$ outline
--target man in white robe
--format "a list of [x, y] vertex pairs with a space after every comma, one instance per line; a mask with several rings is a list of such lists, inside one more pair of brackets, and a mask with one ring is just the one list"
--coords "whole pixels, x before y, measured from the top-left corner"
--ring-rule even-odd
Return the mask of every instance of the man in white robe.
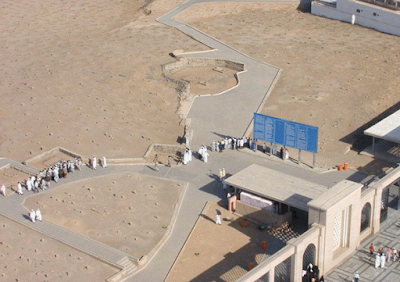
[[35, 223], [36, 217], [35, 210], [34, 212], [33, 208], [29, 214], [30, 220], [34, 223]]
[[17, 189], [17, 191], [19, 195], [23, 195], [22, 186], [20, 182], [18, 182]]
[[216, 144], [214, 139], [211, 143], [211, 150], [213, 153], [216, 149], [215, 146], [216, 148]]
[[56, 183], [58, 183], [59, 179], [58, 169], [56, 166], [53, 170], [53, 178]]
[[385, 267], [386, 257], [384, 253], [382, 253], [381, 258], [381, 266], [380, 264], [381, 268], [384, 268]]
[[31, 191], [32, 189], [32, 183], [30, 178], [29, 177], [26, 181], [26, 187], [28, 191]]
[[107, 166], [107, 161], [105, 156], [103, 156], [102, 161], [103, 159], [102, 164], [103, 168], [106, 168]]
[[92, 163], [92, 167], [95, 171], [97, 167], [97, 157], [95, 156], [93, 156]]
[[36, 211], [35, 216], [36, 214], [36, 220], [38, 221], [42, 221], [42, 215], [40, 210], [39, 207]]
[[207, 149], [203, 151], [203, 160], [206, 164], [208, 161], [208, 159], [209, 155]]
[[214, 222], [218, 225], [221, 225], [222, 224], [221, 219], [219, 214], [216, 214], [216, 222]]
[[7, 196], [7, 190], [5, 185], [3, 184], [1, 187], [1, 192], [3, 196]]
[[202, 145], [198, 151], [199, 157], [201, 160], [203, 157], [204, 148]]
[[193, 157], [192, 156], [192, 151], [190, 150], [188, 150], [188, 154], [189, 158], [188, 157], [189, 162], [192, 161]]
[[379, 253], [377, 255], [376, 253], [375, 260], [375, 268], [378, 268], [380, 266], [381, 260]]
[[189, 154], [187, 150], [184, 152], [183, 160], [183, 164], [186, 165], [188, 163], [189, 159]]

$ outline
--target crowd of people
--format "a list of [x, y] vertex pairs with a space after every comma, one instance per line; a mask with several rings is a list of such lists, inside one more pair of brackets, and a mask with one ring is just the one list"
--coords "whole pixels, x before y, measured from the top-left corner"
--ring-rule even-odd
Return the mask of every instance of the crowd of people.
[[211, 151], [216, 152], [220, 152], [226, 149], [230, 149], [234, 150], [238, 149], [242, 149], [246, 147], [251, 149], [255, 151], [257, 150], [257, 140], [255, 139], [244, 137], [242, 138], [226, 137], [218, 141], [213, 140], [211, 143]]
[[[75, 161], [67, 160], [61, 161], [39, 172], [35, 175], [29, 176], [25, 181], [17, 183], [17, 187], [15, 191], [17, 194], [22, 195], [24, 194], [24, 189], [36, 193], [40, 191], [40, 189], [43, 191], [50, 187], [52, 180], [57, 183], [60, 178], [66, 178], [69, 173], [73, 173], [76, 169], [81, 170], [82, 162], [81, 158], [76, 158]], [[3, 196], [7, 196], [7, 187], [3, 184], [0, 189], [0, 191]], [[12, 191], [13, 189], [12, 185], [11, 187]]]
[[375, 248], [372, 242], [369, 247], [370, 257], [373, 257], [375, 254], [375, 259], [374, 264], [375, 268], [384, 268], [387, 261], [388, 262], [395, 262], [400, 261], [399, 257], [399, 253], [397, 249], [395, 248], [390, 248], [390, 247], [385, 251], [383, 247], [380, 247], [377, 252], [375, 252]]
[[[82, 166], [82, 159], [76, 157], [74, 161], [70, 160], [62, 160], [39, 172], [35, 175], [32, 175], [22, 182], [18, 182], [15, 190], [11, 185], [10, 189], [15, 191], [17, 194], [22, 195], [24, 194], [24, 190], [31, 192], [37, 193], [41, 190], [43, 191], [50, 187], [52, 181], [57, 182], [62, 178], [67, 178], [68, 173], [73, 173], [77, 170], [81, 170]], [[92, 160], [90, 158], [90, 165], [92, 169], [96, 169], [98, 161], [95, 155]], [[7, 196], [7, 187], [3, 184], [0, 188], [0, 192], [3, 196]], [[107, 161], [104, 156], [101, 160], [102, 167], [107, 167]]]
[[[52, 181], [57, 182], [62, 178], [67, 178], [68, 173], [73, 173], [77, 170], [81, 171], [82, 167], [82, 159], [76, 157], [74, 161], [70, 160], [64, 160], [60, 161], [41, 171], [34, 175], [29, 176], [26, 180], [22, 182], [18, 182], [16, 189], [11, 186], [11, 190], [15, 190], [16, 194], [23, 195], [25, 190], [31, 192], [37, 193], [41, 190], [43, 191], [50, 187]], [[39, 208], [35, 211], [33, 208], [29, 213], [29, 217], [32, 222], [42, 221], [42, 214]], [[94, 155], [92, 160], [90, 158], [90, 166], [95, 170], [97, 165], [98, 160]], [[0, 188], [0, 192], [3, 196], [7, 196], [7, 187], [3, 184]], [[102, 167], [107, 167], [107, 161], [104, 156], [101, 161]]]

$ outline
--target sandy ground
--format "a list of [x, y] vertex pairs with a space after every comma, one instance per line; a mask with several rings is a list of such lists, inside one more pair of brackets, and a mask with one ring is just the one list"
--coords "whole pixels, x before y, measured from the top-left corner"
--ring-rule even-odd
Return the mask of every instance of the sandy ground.
[[[383, 112], [398, 103], [400, 96], [398, 89], [400, 81], [400, 55], [397, 51], [400, 43], [400, 38], [365, 28], [314, 16], [310, 14], [299, 12], [296, 4], [205, 3], [193, 6], [178, 16], [177, 20], [186, 22], [252, 57], [281, 68], [283, 73], [267, 101], [261, 113], [320, 127], [317, 165], [321, 167], [330, 167], [347, 162], [354, 168], [365, 167], [373, 159], [366, 157], [358, 156], [356, 152], [349, 150], [353, 143], [360, 144], [358, 129]], [[303, 154], [303, 158], [311, 158], [311, 154]], [[292, 150], [296, 159], [298, 153]]]
[[[227, 281], [225, 282], [235, 281], [248, 271], [249, 263], [256, 265], [270, 256], [285, 245], [283, 241], [270, 235], [265, 231], [259, 231], [256, 224], [250, 221], [247, 228], [241, 227], [241, 217], [219, 206], [215, 203], [209, 203], [205, 210], [201, 215], [189, 239], [185, 245], [171, 271], [166, 281]], [[222, 225], [216, 225], [215, 221], [217, 210], [221, 212], [221, 217]], [[268, 246], [266, 251], [262, 251], [262, 241], [268, 241]], [[222, 220], [228, 218], [233, 221]]]
[[0, 215], [0, 231], [1, 235], [0, 244], [0, 281], [103, 281], [114, 274], [119, 270], [95, 259], [88, 255], [62, 244], [55, 240], [47, 237], [29, 228], [23, 226], [11, 220]]
[[17, 190], [17, 186], [18, 182], [25, 183], [25, 181], [30, 175], [26, 173], [12, 167], [1, 169], [0, 172], [1, 185], [5, 185], [7, 189], [7, 196], [11, 196]]
[[47, 0], [39, 2], [5, 0], [1, 4], [0, 35], [2, 39], [0, 43], [0, 114], [0, 155], [21, 161], [58, 146], [63, 147], [86, 156], [103, 155], [109, 157], [141, 157], [151, 143], [174, 144], [183, 132], [177, 113], [178, 99], [174, 84], [166, 82], [161, 73], [161, 65], [175, 60], [168, 54], [179, 48], [185, 51], [207, 50], [208, 48], [177, 31], [154, 22], [156, 17], [171, 10], [180, 1], [159, 1], [148, 6], [147, 13], [151, 12], [149, 16], [138, 10], [146, 1], [86, 1], [69, 1]]
[[[139, 10], [146, 1], [67, 1], [45, 0], [40, 2], [4, 0], [0, 8], [0, 78], [0, 155], [22, 161], [58, 146], [88, 156], [96, 155], [110, 158], [141, 157], [151, 143], [176, 143], [183, 130], [176, 112], [179, 106], [175, 86], [162, 78], [160, 65], [175, 60], [168, 55], [174, 50], [201, 51], [208, 48], [175, 30], [156, 23], [155, 18], [167, 12], [183, 1], [156, 1]], [[294, 4], [207, 3], [193, 7], [177, 17], [255, 58], [282, 68], [284, 72], [266, 103], [262, 113], [320, 127], [318, 165], [327, 168], [348, 160], [352, 168], [365, 167], [372, 159], [359, 156], [348, 148], [359, 141], [357, 129], [399, 101], [400, 63], [398, 49], [400, 38], [371, 30], [298, 12]], [[181, 199], [183, 186], [134, 175], [125, 174], [68, 184], [31, 197], [25, 203], [28, 208], [41, 208], [45, 219], [139, 257], [150, 252], [166, 231], [162, 227], [170, 223], [172, 207]], [[40, 247], [42, 236], [31, 230], [0, 217], [5, 232], [1, 232], [2, 267], [8, 266], [11, 272], [3, 270], [0, 280], [38, 281], [49, 280], [61, 281], [66, 278], [65, 263], [72, 269], [67, 274], [75, 280], [99, 281], [113, 274], [115, 270], [46, 237], [44, 248]], [[217, 226], [205, 217], [200, 220], [192, 239], [185, 248], [180, 267], [174, 269], [170, 277], [182, 277], [202, 281], [217, 277], [229, 282], [246, 270], [249, 262], [260, 259], [259, 237], [256, 228], [241, 229], [236, 221], [230, 225]], [[11, 169], [2, 171], [1, 181], [14, 181], [21, 176]], [[193, 76], [187, 71], [180, 76], [196, 81], [213, 81], [214, 77]], [[144, 210], [147, 216], [137, 217], [138, 210]], [[208, 215], [214, 221], [215, 211], [211, 209]], [[36, 252], [44, 256], [36, 261]], [[85, 263], [74, 264], [80, 257]], [[215, 84], [214, 89], [227, 87]], [[231, 233], [228, 238], [222, 230]]]
[[176, 207], [181, 201], [186, 187], [184, 183], [164, 180], [135, 174], [117, 174], [71, 183], [29, 197], [24, 204], [28, 210], [40, 208], [44, 219], [64, 227], [82, 235], [101, 242], [139, 258], [148, 254], [161, 240], [171, 226], [171, 221]]

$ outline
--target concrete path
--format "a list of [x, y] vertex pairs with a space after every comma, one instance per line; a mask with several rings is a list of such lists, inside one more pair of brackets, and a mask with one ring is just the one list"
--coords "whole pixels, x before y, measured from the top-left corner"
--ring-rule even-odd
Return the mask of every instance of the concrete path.
[[[189, 25], [172, 20], [174, 16], [184, 11], [192, 5], [200, 2], [197, 0], [191, 0], [181, 5], [174, 10], [157, 19], [159, 22], [175, 28], [196, 40], [214, 49], [208, 52], [190, 53], [184, 54], [181, 56], [225, 59], [244, 64], [246, 71], [238, 74], [239, 84], [234, 88], [218, 96], [210, 96], [196, 97], [188, 116], [191, 120], [191, 126], [194, 131], [192, 143], [192, 148], [198, 148], [203, 144], [207, 144], [212, 140], [220, 140], [222, 136], [227, 136], [242, 137], [252, 125], [253, 114], [259, 110], [268, 96], [279, 76], [280, 72], [278, 68], [251, 58], [245, 54], [237, 50]], [[203, 3], [216, 1], [200, 1]], [[298, 3], [293, 0], [292, 3]]]

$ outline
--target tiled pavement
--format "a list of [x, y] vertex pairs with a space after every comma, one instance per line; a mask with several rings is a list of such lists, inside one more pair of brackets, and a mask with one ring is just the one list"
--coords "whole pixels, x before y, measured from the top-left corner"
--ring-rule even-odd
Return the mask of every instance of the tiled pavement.
[[387, 262], [384, 269], [380, 268], [375, 269], [374, 264], [374, 258], [369, 258], [369, 247], [372, 242], [376, 250], [382, 246], [386, 252], [388, 247], [400, 249], [400, 211], [390, 209], [388, 218], [382, 225], [382, 227], [379, 233], [366, 239], [354, 254], [325, 276], [327, 282], [351, 282], [355, 272], [358, 271], [360, 275], [360, 282], [391, 282], [400, 281], [400, 262]]

